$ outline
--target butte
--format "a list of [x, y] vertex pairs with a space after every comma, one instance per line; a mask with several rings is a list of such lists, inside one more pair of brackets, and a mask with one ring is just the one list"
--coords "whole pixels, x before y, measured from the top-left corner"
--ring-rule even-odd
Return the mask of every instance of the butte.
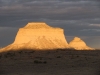
[[43, 22], [32, 22], [28, 23], [25, 27], [21, 28], [20, 27], [15, 38], [14, 42], [11, 44], [1, 49], [0, 51], [16, 50], [25, 49], [41, 50], [46, 50], [50, 49], [48, 50], [55, 49], [61, 49], [68, 48], [68, 44], [65, 38], [64, 34], [64, 30], [60, 28], [58, 28], [52, 27]]
[[77, 50], [94, 50], [94, 48], [91, 48], [88, 46], [86, 44], [83, 40], [78, 37], [75, 37], [71, 42], [70, 40], [69, 47], [72, 48], [73, 48]]

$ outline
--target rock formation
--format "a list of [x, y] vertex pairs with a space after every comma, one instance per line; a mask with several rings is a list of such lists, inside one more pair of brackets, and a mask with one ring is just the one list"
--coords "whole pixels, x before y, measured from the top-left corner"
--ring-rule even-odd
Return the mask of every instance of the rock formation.
[[77, 50], [93, 50], [93, 48], [88, 47], [85, 42], [78, 37], [76, 37], [69, 43], [69, 47], [73, 48]]
[[43, 22], [32, 22], [28, 23], [25, 27], [19, 29], [19, 30], [16, 36], [15, 40], [12, 44], [7, 46], [7, 47], [1, 49], [4, 50], [9, 50], [14, 49], [12, 50], [21, 49], [37, 49], [41, 50], [44, 49], [42, 50], [47, 49], [55, 49], [62, 48], [60, 49], [65, 48], [69, 47], [68, 46], [67, 40], [66, 42], [65, 38], [63, 29], [59, 28], [55, 28], [51, 27], [45, 23]]

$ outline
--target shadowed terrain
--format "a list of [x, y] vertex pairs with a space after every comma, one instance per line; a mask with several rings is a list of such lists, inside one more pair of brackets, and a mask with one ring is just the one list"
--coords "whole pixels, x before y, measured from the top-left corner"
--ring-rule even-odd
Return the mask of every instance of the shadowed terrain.
[[67, 50], [69, 49], [65, 49], [49, 50], [40, 51], [38, 50], [24, 50], [26, 49], [22, 50], [11, 51], [0, 53], [0, 75], [34, 75], [32, 74], [37, 75], [100, 75], [100, 51], [98, 50], [90, 50], [86, 51], [84, 50], [79, 51], [71, 49]]

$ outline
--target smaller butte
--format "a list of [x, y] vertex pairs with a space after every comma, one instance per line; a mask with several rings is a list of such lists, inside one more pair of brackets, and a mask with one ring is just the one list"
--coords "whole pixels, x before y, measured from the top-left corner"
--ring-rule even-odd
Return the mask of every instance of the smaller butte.
[[92, 48], [88, 47], [84, 41], [78, 37], [76, 37], [69, 43], [69, 47], [73, 48], [77, 50], [95, 50]]
[[8, 50], [15, 50], [26, 49], [41, 50], [46, 50], [61, 49], [68, 48], [68, 44], [65, 38], [64, 34], [64, 30], [60, 28], [58, 28], [52, 27], [48, 25], [44, 22], [31, 22], [29, 23], [25, 26], [23, 28], [19, 28], [19, 29], [15, 38], [14, 42], [6, 47], [5, 47], [2, 49], [3, 51]]

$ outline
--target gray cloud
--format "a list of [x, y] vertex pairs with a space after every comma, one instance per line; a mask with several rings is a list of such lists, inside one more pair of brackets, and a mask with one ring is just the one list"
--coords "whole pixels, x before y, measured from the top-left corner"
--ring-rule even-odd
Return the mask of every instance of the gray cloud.
[[14, 41], [16, 34], [18, 30], [18, 28], [8, 27], [0, 27], [0, 47], [2, 47], [12, 43]]
[[[8, 32], [7, 34], [13, 32], [11, 36], [12, 37], [14, 37], [14, 33], [16, 33], [16, 30], [13, 30], [8, 27], [13, 27], [18, 29], [19, 27], [23, 27], [25, 25], [29, 22], [34, 21], [43, 21], [52, 26], [64, 28], [65, 30], [65, 35], [68, 36], [88, 36], [86, 37], [93, 36], [100, 36], [100, 25], [99, 27], [100, 21], [100, 1], [98, 0], [0, 0], [0, 27], [4, 27], [4, 28], [0, 28], [0, 34], [2, 34], [0, 37], [2, 39], [2, 37], [5, 41], [6, 37], [5, 39], [3, 35], [4, 32], [5, 36], [9, 36], [5, 34], [5, 27], [7, 27], [6, 31]], [[10, 41], [12, 39], [11, 37]], [[1, 42], [2, 40], [0, 40]]]

